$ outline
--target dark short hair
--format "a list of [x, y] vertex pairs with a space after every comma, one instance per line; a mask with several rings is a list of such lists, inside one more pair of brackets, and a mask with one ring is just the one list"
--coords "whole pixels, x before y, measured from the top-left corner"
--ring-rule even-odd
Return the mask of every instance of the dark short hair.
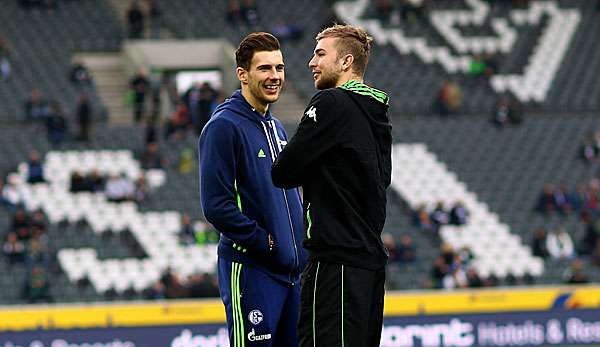
[[280, 50], [280, 45], [278, 39], [271, 34], [264, 32], [256, 32], [248, 35], [241, 41], [236, 51], [236, 61], [237, 67], [240, 67], [246, 70], [249, 70], [252, 58], [256, 52], [267, 51], [267, 52]]
[[336, 47], [338, 57], [348, 54], [353, 55], [354, 59], [352, 70], [357, 73], [363, 75], [367, 66], [373, 40], [362, 28], [354, 26], [337, 24], [323, 30], [317, 34], [316, 39], [317, 43], [321, 39], [330, 37], [337, 38]]

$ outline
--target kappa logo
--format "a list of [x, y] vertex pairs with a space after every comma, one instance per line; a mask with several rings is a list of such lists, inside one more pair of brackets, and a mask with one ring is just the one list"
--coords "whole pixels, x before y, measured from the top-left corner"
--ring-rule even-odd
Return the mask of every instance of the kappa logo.
[[249, 341], [257, 341], [270, 340], [271, 338], [271, 334], [256, 335], [255, 329], [253, 328], [248, 334], [247, 336]]
[[257, 158], [266, 158], [266, 155], [263, 149], [261, 148], [259, 151], [257, 156], [259, 157]]
[[257, 310], [253, 310], [249, 313], [248, 318], [248, 319], [252, 324], [256, 325], [260, 324], [263, 320], [263, 315], [261, 311]]
[[305, 115], [310, 118], [315, 122], [317, 122], [316, 106], [312, 106], [306, 111]]

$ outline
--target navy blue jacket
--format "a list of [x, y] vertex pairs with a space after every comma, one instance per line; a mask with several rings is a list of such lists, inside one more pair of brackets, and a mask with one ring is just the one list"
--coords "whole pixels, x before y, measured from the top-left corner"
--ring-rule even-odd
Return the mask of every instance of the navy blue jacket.
[[[281, 189], [274, 186], [271, 179], [271, 166], [287, 142], [287, 136], [280, 122], [268, 112], [263, 116], [251, 107], [239, 90], [218, 107], [203, 130], [199, 140], [200, 186], [201, 202], [205, 217], [221, 234], [218, 251], [219, 257], [253, 266], [277, 279], [290, 283], [297, 282], [306, 260], [306, 255], [301, 245], [303, 234], [303, 215], [299, 189]], [[269, 234], [275, 239], [275, 247], [269, 249], [268, 240]]]

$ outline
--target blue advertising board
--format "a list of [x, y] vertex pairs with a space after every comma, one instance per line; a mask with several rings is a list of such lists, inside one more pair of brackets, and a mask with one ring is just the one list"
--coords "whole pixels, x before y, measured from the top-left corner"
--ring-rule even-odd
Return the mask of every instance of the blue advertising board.
[[[511, 346], [567, 346], [600, 344], [600, 310], [590, 309], [570, 310], [559, 309], [547, 311], [474, 314], [385, 317], [380, 347], [422, 347]], [[0, 333], [0, 347], [229, 347], [227, 329], [221, 324], [208, 324], [206, 325], [183, 325], [125, 328], [106, 328], [9, 332]], [[250, 331], [247, 339], [252, 338]]]

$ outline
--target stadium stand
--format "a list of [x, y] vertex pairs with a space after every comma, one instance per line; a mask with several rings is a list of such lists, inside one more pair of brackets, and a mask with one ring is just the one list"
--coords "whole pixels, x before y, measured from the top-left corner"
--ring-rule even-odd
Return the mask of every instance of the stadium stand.
[[[235, 24], [227, 21], [227, 2], [200, 2], [188, 0], [160, 0], [166, 26], [179, 38], [225, 37], [234, 44], [250, 30], [273, 30], [275, 17], [303, 32], [283, 41], [288, 81], [307, 99], [315, 92], [306, 65], [314, 44], [314, 34], [337, 14], [338, 19], [359, 20], [377, 39], [366, 80], [391, 94], [395, 142], [394, 183], [389, 193], [388, 216], [385, 229], [396, 241], [406, 234], [412, 238], [417, 260], [413, 262], [389, 264], [389, 289], [415, 289], [443, 286], [432, 279], [436, 262], [450, 244], [458, 254], [462, 246], [469, 246], [475, 258], [470, 261], [483, 279], [495, 274], [499, 285], [519, 283], [555, 284], [564, 282], [571, 265], [570, 259], [539, 259], [528, 249], [536, 229], [564, 228], [577, 245], [584, 238], [585, 226], [577, 214], [542, 214], [535, 211], [544, 183], [575, 185], [588, 182], [596, 176], [597, 163], [586, 163], [578, 157], [580, 144], [597, 125], [593, 112], [599, 111], [600, 82], [591, 71], [600, 70], [600, 46], [591, 44], [598, 30], [600, 14], [588, 0], [532, 1], [530, 7], [514, 9], [506, 1], [492, 5], [480, 0], [437, 0], [424, 21], [393, 19], [382, 25], [372, 1], [297, 1], [292, 8], [286, 1], [256, 1], [256, 14]], [[15, 1], [6, 3], [0, 14], [0, 33], [10, 42], [12, 71], [9, 80], [0, 81], [0, 114], [4, 124], [0, 129], [0, 169], [3, 179], [11, 173], [26, 174], [25, 163], [32, 149], [41, 153], [49, 179], [57, 173], [63, 187], [73, 165], [91, 168], [95, 159], [122, 156], [133, 178], [141, 171], [133, 159], [144, 146], [144, 129], [139, 126], [94, 124], [89, 144], [67, 141], [54, 148], [48, 143], [39, 124], [22, 124], [23, 103], [32, 88], [39, 88], [50, 98], [71, 106], [78, 91], [67, 79], [71, 54], [80, 51], [114, 51], [120, 48], [123, 32], [114, 12], [106, 1], [62, 1], [57, 9], [20, 9]], [[145, 215], [159, 223], [165, 213], [173, 235], [179, 228], [179, 217], [185, 213], [195, 221], [203, 221], [198, 202], [198, 182], [195, 170], [179, 170], [183, 153], [195, 152], [195, 138], [189, 135], [183, 140], [159, 140], [162, 152], [169, 162], [164, 176], [143, 201], [112, 212], [129, 213], [130, 219], [99, 220], [97, 210], [116, 210], [103, 197], [85, 193], [75, 200], [62, 190], [63, 202], [73, 200], [73, 210], [57, 212], [57, 204], [31, 200], [28, 209], [43, 206], [49, 221], [47, 233], [49, 254], [49, 296], [57, 302], [73, 302], [148, 298], [145, 292], [171, 264], [176, 272], [184, 269], [185, 258], [156, 260], [160, 266], [152, 267], [150, 259], [165, 250], [149, 246], [162, 237], [158, 229], [143, 228]], [[504, 88], [520, 85], [515, 76], [531, 71], [541, 74], [535, 55], [543, 51], [554, 64], [555, 74], [537, 79], [528, 92], [514, 92], [514, 98], [523, 103], [524, 117], [521, 123], [500, 128], [490, 122], [492, 112]], [[462, 199], [468, 212], [466, 225], [436, 227], [439, 233], [426, 232], [414, 224], [412, 217], [422, 203], [428, 216], [440, 199], [449, 207]], [[27, 266], [0, 261], [0, 305], [28, 302], [20, 291], [27, 278]], [[460, 113], [443, 118], [429, 117], [443, 79], [454, 80], [463, 94]], [[498, 70], [490, 77], [471, 75], [471, 53], [494, 52]], [[592, 256], [581, 257], [590, 282], [600, 281], [600, 272]], [[542, 44], [548, 29], [566, 35], [553, 43], [563, 44], [561, 51], [544, 48]], [[11, 223], [12, 212], [0, 208], [0, 223], [3, 239]], [[180, 275], [209, 271], [212, 263], [195, 259], [199, 267], [186, 268]], [[147, 274], [125, 280], [109, 274], [127, 269]], [[201, 250], [203, 259], [215, 259], [209, 248]], [[25, 188], [32, 193], [44, 194], [45, 188]], [[173, 245], [173, 239], [155, 243]], [[93, 103], [101, 102], [92, 90]], [[513, 76], [514, 83], [500, 77]], [[515, 252], [505, 251], [510, 243]], [[88, 211], [80, 209], [93, 202]], [[118, 169], [107, 166], [106, 173]], [[294, 124], [286, 125], [293, 134]], [[570, 30], [557, 31], [559, 25]]]
[[[60, 102], [67, 111], [73, 109], [78, 94], [81, 90], [70, 82], [72, 54], [82, 51], [119, 51], [122, 38], [122, 31], [112, 9], [106, 2], [74, 1], [56, 2], [56, 7], [47, 8], [39, 7], [27, 9], [20, 6], [18, 1], [5, 1], [0, 12], [0, 36], [5, 38], [10, 48], [11, 77], [0, 83], [0, 94], [3, 101], [0, 107], [0, 121], [16, 121], [25, 120], [23, 106], [31, 91], [36, 88], [41, 91], [46, 101], [55, 100]], [[102, 112], [102, 105], [93, 87], [84, 89], [90, 96], [97, 112], [96, 119], [107, 118]]]

